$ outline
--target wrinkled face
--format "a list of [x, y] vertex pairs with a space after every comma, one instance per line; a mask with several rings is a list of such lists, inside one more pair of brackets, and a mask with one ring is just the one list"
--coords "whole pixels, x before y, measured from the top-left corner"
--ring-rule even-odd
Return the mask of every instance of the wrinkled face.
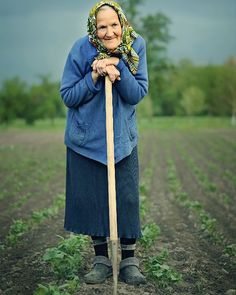
[[100, 40], [106, 48], [110, 50], [114, 50], [120, 45], [122, 37], [122, 28], [117, 14], [115, 10], [114, 10], [110, 7], [103, 7], [98, 11], [96, 19], [97, 23], [97, 35]]

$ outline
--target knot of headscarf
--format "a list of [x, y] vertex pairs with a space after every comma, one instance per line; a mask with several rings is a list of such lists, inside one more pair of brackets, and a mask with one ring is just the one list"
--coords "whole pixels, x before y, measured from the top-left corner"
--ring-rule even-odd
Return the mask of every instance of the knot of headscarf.
[[[119, 4], [113, 1], [100, 1], [90, 10], [87, 26], [88, 34], [90, 42], [96, 47], [99, 53], [96, 59], [103, 59], [111, 56], [114, 54], [121, 54], [124, 59], [128, 64], [131, 72], [135, 75], [137, 71], [139, 62], [139, 56], [132, 47], [133, 41], [139, 36], [129, 24], [124, 13]], [[104, 5], [108, 5], [112, 7], [117, 13], [121, 24], [122, 30], [122, 39], [121, 43], [115, 50], [111, 51], [106, 48], [102, 43], [97, 36], [96, 17], [99, 8]]]

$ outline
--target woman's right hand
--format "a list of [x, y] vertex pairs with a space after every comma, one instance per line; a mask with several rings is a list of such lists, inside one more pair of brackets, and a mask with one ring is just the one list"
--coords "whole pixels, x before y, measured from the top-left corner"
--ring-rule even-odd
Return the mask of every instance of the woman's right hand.
[[121, 80], [120, 75], [120, 73], [114, 65], [109, 65], [107, 66], [106, 67], [106, 73], [109, 77], [110, 81], [113, 83], [117, 80]]

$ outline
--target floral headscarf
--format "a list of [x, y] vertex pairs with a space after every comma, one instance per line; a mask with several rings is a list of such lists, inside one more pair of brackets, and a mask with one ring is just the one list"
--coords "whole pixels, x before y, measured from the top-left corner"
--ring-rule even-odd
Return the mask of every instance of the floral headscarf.
[[[133, 41], [139, 36], [129, 24], [124, 13], [119, 4], [113, 1], [100, 1], [90, 11], [87, 25], [87, 29], [90, 42], [96, 47], [99, 53], [96, 59], [103, 59], [112, 55], [113, 54], [121, 54], [125, 61], [127, 62], [132, 73], [135, 75], [137, 71], [139, 62], [139, 56], [132, 47]], [[102, 43], [97, 36], [96, 20], [96, 16], [99, 9], [104, 5], [108, 5], [112, 7], [117, 13], [121, 24], [122, 30], [122, 40], [120, 45], [113, 51], [108, 50]]]

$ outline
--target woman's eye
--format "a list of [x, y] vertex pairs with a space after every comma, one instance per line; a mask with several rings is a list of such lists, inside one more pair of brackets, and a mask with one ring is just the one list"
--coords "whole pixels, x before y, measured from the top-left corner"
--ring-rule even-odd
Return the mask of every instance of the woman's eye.
[[115, 23], [115, 24], [112, 25], [113, 27], [119, 25]]
[[104, 26], [102, 26], [97, 29], [102, 30], [103, 30], [107, 27]]

